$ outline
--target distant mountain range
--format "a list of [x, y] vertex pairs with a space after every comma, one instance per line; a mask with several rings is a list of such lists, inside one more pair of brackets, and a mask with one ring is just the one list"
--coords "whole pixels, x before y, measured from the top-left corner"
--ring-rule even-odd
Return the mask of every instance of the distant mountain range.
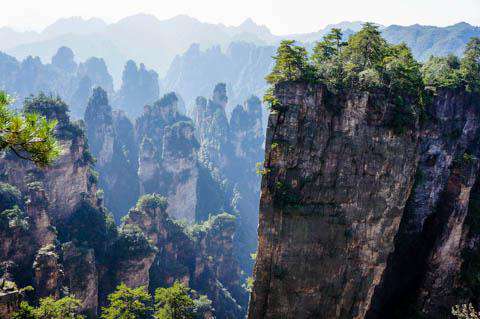
[[[127, 17], [115, 23], [107, 24], [103, 20], [94, 18], [86, 20], [79, 17], [61, 19], [47, 27], [41, 32], [18, 32], [6, 27], [0, 29], [0, 50], [20, 59], [31, 55], [40, 57], [43, 62], [49, 62], [60, 46], [67, 46], [73, 50], [77, 59], [81, 61], [93, 56], [104, 59], [118, 86], [124, 64], [129, 59], [144, 63], [162, 76], [166, 74], [175, 56], [185, 53], [193, 43], [198, 43], [202, 50], [218, 45], [225, 51], [231, 43], [238, 42], [252, 43], [258, 46], [271, 46], [286, 38], [293, 39], [305, 43], [312, 43], [318, 40], [333, 27], [342, 28], [347, 36], [361, 28], [362, 21], [346, 22], [330, 25], [323, 29], [308, 34], [275, 35], [265, 26], [256, 24], [252, 19], [248, 19], [238, 26], [226, 26], [222, 24], [205, 23], [183, 14], [166, 20], [160, 20], [153, 15], [139, 14]], [[472, 36], [480, 36], [480, 28], [466, 23], [460, 23], [447, 27], [421, 26], [382, 26], [384, 36], [392, 43], [406, 42], [412, 49], [417, 58], [424, 60], [432, 54], [440, 56], [449, 53], [461, 54], [466, 41]]]

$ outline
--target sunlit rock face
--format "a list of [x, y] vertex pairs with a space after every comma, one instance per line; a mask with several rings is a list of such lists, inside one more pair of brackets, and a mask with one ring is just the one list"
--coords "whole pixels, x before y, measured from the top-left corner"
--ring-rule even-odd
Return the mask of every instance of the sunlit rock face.
[[343, 96], [332, 95], [324, 86], [299, 83], [283, 83], [276, 86], [275, 93], [281, 104], [270, 116], [267, 134], [265, 168], [260, 206], [259, 245], [249, 318], [404, 318], [420, 312], [429, 319], [448, 316], [453, 305], [474, 299], [475, 284], [469, 281], [468, 273], [477, 268], [471, 256], [477, 251], [478, 230], [474, 225], [477, 211], [479, 164], [477, 159], [480, 154], [478, 96], [461, 90], [438, 90], [425, 109], [425, 119], [400, 134], [393, 132], [386, 123], [389, 117], [389, 101], [380, 94], [347, 94]]

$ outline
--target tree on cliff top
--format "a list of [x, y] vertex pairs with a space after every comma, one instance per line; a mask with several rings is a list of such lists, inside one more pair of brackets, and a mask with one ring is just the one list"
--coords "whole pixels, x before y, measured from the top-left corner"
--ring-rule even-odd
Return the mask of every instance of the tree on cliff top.
[[59, 146], [54, 136], [54, 131], [57, 121], [53, 120], [49, 121], [38, 114], [32, 113], [19, 114], [11, 110], [8, 106], [12, 101], [5, 92], [0, 91], [0, 153], [9, 150], [19, 157], [23, 159], [29, 160], [40, 166], [49, 165], [57, 158], [60, 152]]
[[275, 59], [276, 63], [271, 73], [265, 77], [269, 84], [273, 84], [284, 81], [289, 81], [306, 80], [313, 76], [313, 70], [308, 62], [306, 49], [300, 46], [294, 45], [295, 41], [289, 40], [283, 40], [277, 50], [277, 54], [273, 58]]
[[480, 93], [480, 38], [474, 36], [468, 43], [465, 50], [464, 56], [461, 61], [460, 72], [464, 79], [467, 91], [473, 92]]

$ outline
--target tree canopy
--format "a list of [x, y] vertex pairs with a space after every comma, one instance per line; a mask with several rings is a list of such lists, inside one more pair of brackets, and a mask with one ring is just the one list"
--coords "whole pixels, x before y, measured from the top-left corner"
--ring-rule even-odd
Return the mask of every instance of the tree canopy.
[[56, 300], [50, 297], [40, 299], [39, 306], [37, 307], [32, 307], [26, 301], [21, 302], [19, 310], [13, 314], [12, 319], [82, 319], [85, 317], [81, 315], [80, 316], [79, 311], [81, 304], [79, 300], [69, 296]]
[[60, 152], [58, 143], [54, 136], [54, 131], [57, 121], [55, 120], [48, 121], [46, 118], [35, 113], [28, 113], [20, 114], [8, 108], [11, 101], [10, 97], [4, 92], [0, 90], [0, 151], [10, 150], [19, 157], [23, 159], [29, 160], [40, 166], [50, 165], [58, 156]]
[[195, 292], [177, 281], [173, 286], [166, 288], [156, 288], [153, 302], [145, 287], [131, 288], [122, 283], [117, 287], [116, 291], [108, 296], [108, 306], [102, 308], [102, 313], [101, 318], [106, 319], [190, 319], [197, 318], [207, 311], [211, 311], [211, 301], [205, 296], [199, 296], [199, 298], [194, 298]]

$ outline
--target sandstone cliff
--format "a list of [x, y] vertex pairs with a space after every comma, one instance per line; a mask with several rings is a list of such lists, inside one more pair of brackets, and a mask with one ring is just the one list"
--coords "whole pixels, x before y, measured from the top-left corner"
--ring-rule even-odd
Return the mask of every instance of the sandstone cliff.
[[284, 82], [276, 85], [274, 94], [280, 103], [270, 115], [266, 149], [266, 158], [260, 206], [259, 249], [255, 271], [255, 281], [248, 318], [417, 318], [449, 318], [453, 305], [471, 302], [478, 303], [478, 286], [473, 278], [478, 271], [478, 189], [480, 145], [479, 96], [462, 88], [428, 91], [428, 100], [420, 121], [399, 133], [389, 125], [393, 107], [382, 94], [366, 93], [353, 93], [342, 96], [333, 94], [322, 84], [314, 85], [301, 82]]
[[414, 129], [398, 136], [384, 125], [383, 119], [388, 117], [389, 103], [384, 97], [366, 93], [332, 98], [324, 86], [299, 83], [285, 83], [277, 85], [275, 93], [281, 106], [270, 115], [266, 146], [266, 174], [263, 179], [260, 207], [259, 243], [255, 274], [255, 283], [251, 299], [249, 318], [362, 318], [369, 307], [374, 289], [381, 279], [389, 253], [393, 250], [393, 242], [409, 192], [413, 184], [417, 157], [417, 134]]

